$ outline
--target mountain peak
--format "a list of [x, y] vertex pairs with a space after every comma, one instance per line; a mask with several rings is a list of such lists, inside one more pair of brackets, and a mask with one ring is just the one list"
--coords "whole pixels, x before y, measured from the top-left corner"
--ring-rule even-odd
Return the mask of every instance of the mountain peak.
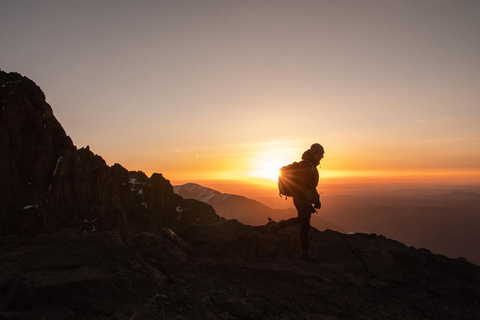
[[[270, 217], [278, 221], [297, 216], [296, 209], [292, 208], [284, 209], [274, 209], [269, 207], [258, 201], [243, 196], [231, 194], [224, 194], [218, 191], [193, 183], [185, 184], [174, 187], [174, 192], [184, 198], [191, 199], [195, 199], [210, 204], [220, 216], [229, 219], [236, 219], [244, 224], [255, 225], [264, 225]], [[344, 228], [330, 222], [321, 217], [314, 215], [311, 222], [313, 226], [320, 230], [331, 229], [339, 231], [345, 231]]]
[[211, 205], [224, 201], [228, 199], [233, 195], [229, 194], [225, 194], [215, 190], [193, 183], [187, 183], [182, 185], [174, 186], [174, 192], [180, 195], [185, 198], [195, 199], [207, 203]]
[[198, 217], [191, 216], [178, 219], [175, 208], [179, 206], [205, 210], [205, 215], [198, 223], [214, 222], [220, 219], [211, 207], [199, 202], [186, 202], [174, 193], [170, 182], [160, 174], [154, 174], [149, 178], [142, 172], [130, 172], [119, 165], [108, 166], [102, 157], [93, 153], [89, 146], [77, 149], [53, 114], [52, 109], [45, 99], [44, 93], [33, 81], [16, 73], [0, 72], [0, 176], [2, 180], [0, 187], [0, 235], [11, 234], [31, 234], [56, 231], [68, 227], [76, 227], [86, 232], [105, 230], [114, 230], [122, 237], [139, 232], [163, 226], [175, 229], [187, 221], [195, 221]]

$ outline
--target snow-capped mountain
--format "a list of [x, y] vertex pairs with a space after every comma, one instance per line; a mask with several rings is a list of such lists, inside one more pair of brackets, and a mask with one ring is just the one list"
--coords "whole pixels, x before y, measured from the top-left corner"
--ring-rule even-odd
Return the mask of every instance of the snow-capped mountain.
[[[262, 225], [267, 223], [269, 217], [277, 221], [297, 216], [296, 209], [292, 208], [284, 209], [273, 209], [255, 200], [243, 196], [223, 193], [194, 183], [188, 183], [172, 187], [175, 193], [186, 199], [193, 199], [201, 201], [211, 205], [215, 210], [218, 215], [227, 219], [236, 219], [243, 223], [253, 225]], [[346, 231], [337, 225], [330, 222], [322, 218], [317, 215], [313, 215], [311, 222], [312, 225], [320, 230], [330, 229], [342, 232]]]
[[211, 205], [224, 201], [235, 195], [221, 193], [215, 190], [205, 187], [199, 185], [194, 183], [187, 183], [182, 185], [176, 186], [173, 187], [175, 193], [180, 195], [184, 198], [189, 198], [198, 200], [207, 203]]

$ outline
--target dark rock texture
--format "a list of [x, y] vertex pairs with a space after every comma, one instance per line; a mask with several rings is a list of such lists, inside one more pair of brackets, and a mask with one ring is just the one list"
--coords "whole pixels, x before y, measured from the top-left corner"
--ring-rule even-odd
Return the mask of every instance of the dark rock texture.
[[0, 254], [1, 258], [0, 269], [0, 319], [9, 319], [92, 319], [105, 317], [115, 319], [128, 319], [147, 304], [149, 300], [157, 296], [161, 290], [161, 285], [165, 277], [157, 270], [152, 270], [133, 252], [120, 242], [113, 232], [102, 232], [86, 234], [77, 230], [65, 230], [58, 233], [23, 238], [14, 236], [6, 237], [0, 241]]
[[[160, 174], [153, 174], [149, 179], [144, 173], [128, 171], [117, 163], [111, 167], [99, 156], [92, 153], [88, 147], [77, 150], [55, 117], [40, 88], [32, 80], [15, 73], [0, 72], [0, 180], [0, 235], [17, 234], [31, 234], [56, 231], [64, 228], [77, 227], [86, 232], [106, 230], [114, 230], [123, 238], [136, 233], [161, 227], [177, 228], [185, 223], [195, 222], [199, 224], [215, 222], [220, 219], [209, 205], [193, 200], [186, 201], [174, 193], [171, 184]], [[183, 213], [182, 218], [177, 218], [180, 209]]]
[[36, 230], [42, 222], [46, 204], [46, 197], [56, 165], [57, 160], [64, 152], [75, 149], [72, 142], [54, 116], [51, 107], [46, 103], [44, 94], [32, 81], [15, 73], [0, 72], [0, 178], [2, 182], [0, 186], [0, 234], [11, 233], [27, 230]]
[[[210, 260], [205, 263], [213, 269], [207, 277], [214, 277], [215, 273], [224, 274], [225, 281], [233, 281], [246, 292], [254, 288], [259, 288], [261, 297], [272, 304], [278, 315], [280, 310], [298, 310], [298, 319], [309, 319], [307, 313], [327, 315], [340, 319], [480, 319], [480, 267], [461, 259], [450, 259], [441, 255], [436, 255], [425, 249], [416, 249], [375, 234], [343, 234], [329, 230], [323, 232], [313, 229], [310, 233], [311, 250], [320, 261], [317, 266], [299, 260], [301, 253], [298, 227], [292, 227], [270, 235], [259, 234], [253, 227], [243, 225], [234, 220], [228, 220], [205, 226], [188, 226], [180, 231], [184, 238], [205, 256], [215, 258], [215, 263]], [[226, 270], [214, 269], [220, 265]], [[296, 319], [290, 314], [286, 318]], [[288, 299], [279, 303], [279, 299]]]
[[331, 231], [321, 232], [313, 229], [311, 234], [312, 250], [320, 262], [314, 265], [298, 259], [300, 252], [298, 228], [292, 227], [271, 235], [258, 233], [255, 228], [241, 224], [234, 220], [183, 229], [185, 240], [167, 228], [131, 236], [124, 245], [112, 232], [96, 232], [87, 234], [75, 229], [65, 230], [57, 233], [30, 237], [11, 236], [0, 239], [0, 319], [350, 319], [477, 319], [480, 312], [480, 268], [464, 260], [454, 260], [423, 250], [410, 248], [381, 236], [364, 234], [346, 235]]

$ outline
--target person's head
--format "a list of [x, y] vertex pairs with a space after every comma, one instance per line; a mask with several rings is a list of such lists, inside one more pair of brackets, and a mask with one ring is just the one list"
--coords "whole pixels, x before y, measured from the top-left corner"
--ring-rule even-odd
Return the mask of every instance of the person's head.
[[324, 150], [323, 146], [318, 143], [314, 143], [310, 148], [310, 150], [315, 159], [319, 162], [324, 156]]

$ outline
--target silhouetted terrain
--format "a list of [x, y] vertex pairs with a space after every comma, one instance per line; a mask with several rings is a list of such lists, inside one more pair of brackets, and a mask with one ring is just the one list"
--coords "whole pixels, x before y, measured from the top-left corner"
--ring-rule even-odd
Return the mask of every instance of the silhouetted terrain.
[[[77, 149], [54, 116], [51, 107], [46, 103], [44, 94], [34, 82], [18, 74], [0, 72], [0, 99], [2, 106], [0, 121], [0, 178], [0, 235], [17, 234], [30, 234], [55, 231], [68, 227], [76, 227], [90, 231], [114, 230], [122, 237], [163, 226], [174, 229], [185, 220], [200, 223], [218, 221], [218, 217], [210, 206], [195, 200], [185, 201], [174, 193], [171, 184], [160, 174], [154, 174], [149, 178], [142, 172], [128, 171], [120, 165], [108, 166], [101, 157], [92, 153], [88, 147]], [[205, 213], [193, 219], [184, 214], [180, 220], [176, 211], [194, 208]]]
[[[268, 216], [277, 221], [297, 216], [297, 212], [295, 208], [283, 209], [273, 209], [255, 200], [238, 195], [221, 193], [215, 190], [192, 183], [188, 183], [180, 186], [174, 186], [174, 192], [186, 199], [195, 199], [210, 204], [215, 210], [218, 215], [228, 219], [236, 219], [244, 224], [257, 225], [262, 225], [268, 223]], [[342, 232], [346, 232], [343, 228], [324, 219], [319, 215], [313, 214], [311, 222], [312, 226], [320, 230], [330, 229]]]
[[480, 312], [480, 268], [464, 259], [450, 259], [423, 249], [416, 249], [374, 234], [343, 234], [333, 231], [311, 230], [311, 249], [321, 263], [311, 264], [299, 259], [301, 253], [298, 227], [289, 227], [275, 234], [258, 233], [254, 227], [219, 217], [210, 205], [196, 200], [186, 200], [174, 193], [170, 182], [157, 173], [149, 177], [141, 172], [128, 171], [119, 165], [108, 166], [103, 159], [86, 148], [78, 151], [55, 118], [40, 89], [30, 80], [15, 73], [0, 72], [0, 171], [2, 182], [0, 192], [0, 319], [324, 319], [477, 319]]
[[408, 245], [427, 248], [437, 253], [443, 254], [453, 258], [464, 257], [476, 264], [480, 264], [480, 215], [480, 194], [468, 192], [450, 192], [445, 194], [392, 196], [349, 196], [323, 197], [323, 216], [334, 223], [342, 226], [350, 232], [378, 233], [403, 242]]
[[[419, 248], [428, 248], [433, 251], [453, 258], [464, 257], [476, 264], [480, 264], [480, 205], [480, 194], [473, 192], [452, 191], [444, 193], [443, 189], [438, 190], [433, 195], [434, 190], [411, 189], [378, 191], [368, 186], [360, 186], [362, 191], [355, 196], [322, 196], [323, 207], [317, 215], [313, 214], [311, 224], [320, 230], [329, 229], [345, 233], [350, 232], [373, 233], [381, 234]], [[253, 225], [265, 224], [268, 216], [278, 220], [285, 219], [296, 215], [296, 210], [292, 208], [286, 209], [273, 209], [259, 202], [242, 196], [222, 193], [193, 183], [173, 187], [175, 192], [185, 198], [195, 199], [212, 205], [217, 213], [222, 217], [238, 219], [240, 222]], [[288, 203], [293, 206], [291, 198]]]

